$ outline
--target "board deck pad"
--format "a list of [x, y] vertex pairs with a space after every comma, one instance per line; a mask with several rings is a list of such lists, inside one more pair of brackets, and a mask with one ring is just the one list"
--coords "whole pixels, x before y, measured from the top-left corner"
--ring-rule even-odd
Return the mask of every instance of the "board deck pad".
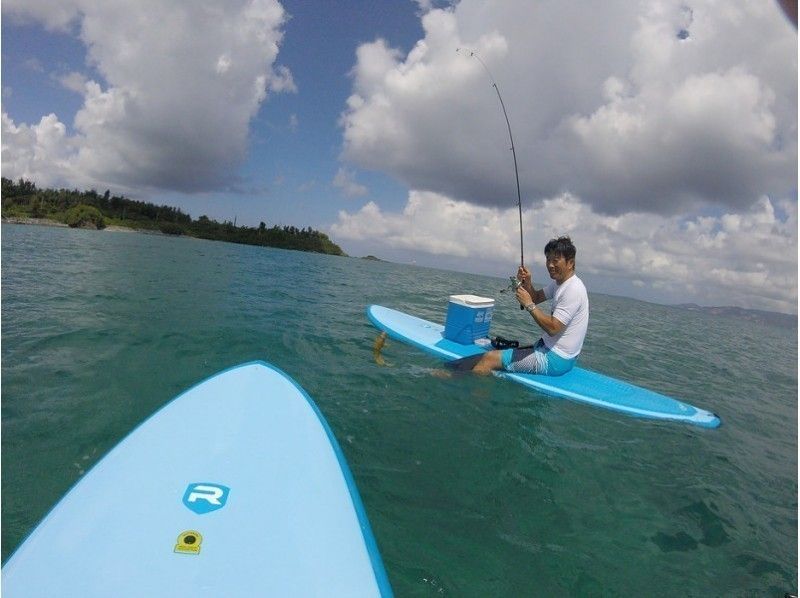
[[143, 423], [92, 468], [50, 512], [2, 568], [2, 591], [7, 598], [65, 596], [95, 597], [224, 596], [392, 596], [392, 592], [363, 505], [342, 452], [322, 414], [307, 393], [282, 371], [264, 362], [251, 362], [219, 373], [180, 395]]
[[[561, 376], [551, 376], [505, 372], [494, 372], [497, 376], [508, 379], [553, 397], [568, 399], [640, 417], [678, 421], [709, 428], [717, 428], [721, 423], [718, 416], [673, 398], [600, 373], [574, 366], [571, 371]], [[368, 319], [380, 330], [385, 332], [391, 337], [409, 344], [447, 361], [481, 354], [488, 349], [476, 344], [460, 344], [444, 338], [444, 326], [384, 306], [372, 305], [367, 308]]]

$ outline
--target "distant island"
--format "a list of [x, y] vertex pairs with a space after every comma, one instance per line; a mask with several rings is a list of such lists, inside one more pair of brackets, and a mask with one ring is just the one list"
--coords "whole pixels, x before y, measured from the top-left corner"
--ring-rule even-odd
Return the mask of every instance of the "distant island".
[[706, 307], [691, 303], [686, 304], [679, 304], [674, 307], [700, 312], [711, 315], [734, 317], [755, 322], [770, 324], [783, 327], [793, 328], [797, 328], [798, 322], [797, 316], [795, 315], [729, 306]]
[[375, 256], [371, 255], [368, 255], [361, 258], [362, 259], [372, 261], [384, 262], [386, 260], [383, 260]]
[[230, 222], [220, 223], [204, 215], [195, 220], [177, 208], [152, 204], [111, 195], [109, 190], [102, 194], [92, 191], [40, 189], [32, 182], [22, 179], [17, 182], [2, 177], [2, 220], [8, 222], [53, 224], [78, 228], [102, 229], [110, 227], [179, 236], [184, 235], [197, 238], [345, 256], [345, 252], [324, 233], [308, 228], [299, 229], [294, 226], [268, 226], [263, 222], [257, 227], [238, 226]]

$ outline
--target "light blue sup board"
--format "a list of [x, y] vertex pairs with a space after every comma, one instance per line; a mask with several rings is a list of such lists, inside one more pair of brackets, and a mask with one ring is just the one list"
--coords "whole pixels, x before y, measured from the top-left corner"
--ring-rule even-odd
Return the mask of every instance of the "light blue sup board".
[[307, 393], [286, 374], [264, 362], [250, 362], [219, 373], [178, 396], [140, 426], [91, 469], [50, 512], [2, 568], [3, 598], [68, 596], [72, 597], [279, 596], [391, 597], [392, 593], [365, 511], [342, 452], [322, 414]]
[[[669, 397], [599, 373], [574, 366], [570, 372], [559, 377], [505, 372], [494, 372], [497, 376], [508, 379], [553, 397], [568, 399], [640, 417], [678, 421], [714, 429], [722, 423], [717, 415]], [[391, 337], [409, 344], [438, 357], [450, 360], [481, 354], [488, 349], [475, 344], [464, 345], [444, 338], [444, 326], [386, 307], [372, 305], [367, 308], [367, 317], [378, 329], [385, 332]]]

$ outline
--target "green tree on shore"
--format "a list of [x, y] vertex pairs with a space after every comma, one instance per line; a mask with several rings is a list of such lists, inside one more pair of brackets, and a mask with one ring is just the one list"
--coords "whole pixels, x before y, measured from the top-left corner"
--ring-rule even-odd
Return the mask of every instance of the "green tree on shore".
[[105, 228], [105, 219], [99, 210], [92, 206], [81, 204], [71, 208], [66, 212], [64, 220], [67, 225], [72, 228], [85, 227], [90, 226], [97, 229]]
[[108, 223], [137, 229], [154, 230], [173, 235], [185, 235], [206, 239], [339, 255], [346, 255], [327, 235], [309, 227], [300, 229], [294, 226], [268, 226], [262, 221], [258, 227], [237, 226], [230, 222], [220, 223], [204, 215], [195, 220], [177, 208], [132, 200], [124, 197], [114, 196], [108, 190], [99, 195], [96, 190], [84, 191], [61, 189], [38, 189], [34, 183], [21, 179], [17, 183], [2, 177], [2, 217], [16, 217], [45, 218], [69, 224], [80, 221], [76, 226], [84, 226], [88, 220], [100, 228]]

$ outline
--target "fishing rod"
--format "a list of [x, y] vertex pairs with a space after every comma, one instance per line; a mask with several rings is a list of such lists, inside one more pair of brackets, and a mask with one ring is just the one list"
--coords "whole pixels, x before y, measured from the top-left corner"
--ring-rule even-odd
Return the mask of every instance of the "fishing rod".
[[[510, 123], [504, 103], [498, 85], [484, 61], [473, 51], [469, 51], [469, 57], [473, 57], [479, 61], [492, 83], [500, 103], [505, 119], [510, 140], [515, 172], [517, 196], [518, 200], [520, 243], [520, 265], [524, 267], [523, 231], [522, 216], [521, 193], [520, 188], [517, 159], [515, 149]], [[512, 279], [511, 286], [515, 290], [519, 285], [519, 281], [514, 277], [509, 277]], [[461, 48], [457, 48], [455, 52], [460, 53]], [[521, 304], [519, 308], [524, 309]]]

